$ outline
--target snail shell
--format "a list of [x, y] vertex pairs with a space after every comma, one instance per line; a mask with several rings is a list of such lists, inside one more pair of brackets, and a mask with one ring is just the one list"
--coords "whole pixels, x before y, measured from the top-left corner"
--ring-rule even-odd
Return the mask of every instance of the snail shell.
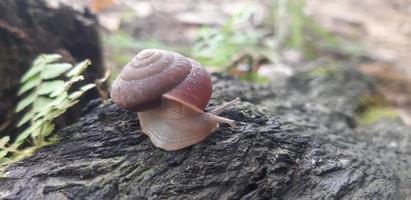
[[212, 90], [211, 79], [207, 72], [203, 69], [199, 63], [191, 59], [185, 57], [177, 53], [169, 51], [152, 49], [148, 49], [142, 51], [133, 58], [125, 67], [119, 76], [114, 82], [112, 86], [112, 98], [120, 107], [138, 112], [150, 109], [154, 107], [158, 107], [161, 103], [163, 94], [167, 94], [181, 101], [194, 106], [202, 110], [205, 108], [210, 98]]
[[212, 90], [212, 85], [210, 77], [207, 72], [203, 69], [199, 63], [178, 53], [162, 50], [148, 49], [142, 51], [133, 58], [124, 68], [121, 73], [114, 81], [112, 87], [111, 96], [114, 102], [120, 107], [129, 110], [138, 112], [139, 119], [143, 132], [148, 135], [155, 146], [168, 150], [177, 150], [194, 144], [202, 140], [212, 133], [219, 126], [218, 123], [226, 123], [233, 124], [232, 120], [226, 119], [218, 116], [212, 112], [208, 113], [203, 111], [208, 103]]

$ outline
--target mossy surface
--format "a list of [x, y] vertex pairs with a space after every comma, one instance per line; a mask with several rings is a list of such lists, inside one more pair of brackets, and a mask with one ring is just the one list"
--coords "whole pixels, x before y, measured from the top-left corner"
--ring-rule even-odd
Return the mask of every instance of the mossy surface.
[[332, 67], [323, 67], [319, 66], [321, 67], [317, 67], [309, 71], [308, 70], [308, 75], [315, 78], [316, 77], [327, 77], [336, 76], [334, 75], [338, 74], [338, 70]]
[[381, 95], [381, 94], [378, 93], [371, 95], [366, 95], [361, 97], [359, 102], [359, 106], [358, 106], [356, 118], [360, 126], [361, 125], [369, 125], [377, 122], [377, 121], [386, 119], [387, 120], [392, 120], [399, 119], [399, 117], [397, 113], [394, 109], [394, 108], [390, 106], [386, 99]]

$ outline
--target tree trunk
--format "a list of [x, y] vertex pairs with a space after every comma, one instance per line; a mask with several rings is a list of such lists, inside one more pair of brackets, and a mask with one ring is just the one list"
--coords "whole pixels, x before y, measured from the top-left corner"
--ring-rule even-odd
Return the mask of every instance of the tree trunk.
[[345, 69], [327, 69], [327, 73], [301, 72], [292, 77], [281, 87], [255, 85], [238, 81], [227, 76], [217, 74], [213, 75], [214, 91], [209, 110], [219, 103], [238, 97], [242, 98], [242, 102], [224, 112], [222, 116], [236, 120], [238, 124], [235, 128], [223, 126], [205, 140], [183, 150], [168, 152], [154, 147], [146, 136], [142, 133], [135, 113], [122, 110], [112, 103], [103, 104], [97, 99], [86, 108], [91, 112], [79, 122], [59, 132], [60, 142], [40, 149], [30, 157], [19, 162], [8, 168], [6, 178], [0, 179], [0, 196], [5, 199], [291, 199], [405, 199], [410, 193], [410, 163], [411, 157], [410, 130], [398, 121], [383, 121], [367, 127], [356, 125], [355, 110], [359, 105], [359, 96], [374, 93], [372, 84], [357, 72]]

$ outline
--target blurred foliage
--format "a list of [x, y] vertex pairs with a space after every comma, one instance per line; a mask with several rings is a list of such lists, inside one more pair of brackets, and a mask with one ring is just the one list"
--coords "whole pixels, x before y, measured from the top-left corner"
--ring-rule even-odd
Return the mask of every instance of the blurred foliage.
[[269, 79], [267, 77], [258, 75], [258, 74], [259, 73], [251, 71], [253, 72], [251, 72], [247, 73], [241, 77], [239, 78], [242, 80], [248, 81], [252, 81], [256, 83], [263, 84], [269, 83]]
[[[30, 69], [25, 73], [21, 79], [18, 94], [21, 98], [16, 107], [15, 112], [23, 115], [17, 125], [17, 127], [25, 128], [17, 137], [13, 142], [9, 136], [2, 137], [0, 140], [0, 165], [5, 165], [9, 163], [31, 154], [32, 151], [49, 143], [55, 127], [53, 120], [66, 112], [66, 110], [78, 102], [81, 95], [88, 90], [95, 87], [95, 84], [88, 84], [81, 87], [75, 91], [70, 90], [73, 84], [84, 79], [82, 75], [83, 71], [90, 65], [90, 61], [86, 60], [74, 66], [68, 63], [55, 63], [63, 57], [57, 54], [44, 54], [37, 57], [34, 61]], [[65, 78], [61, 78], [63, 75]]]
[[199, 30], [198, 37], [194, 44], [192, 54], [194, 58], [204, 65], [221, 67], [226, 65], [234, 55], [242, 53], [249, 54], [253, 54], [254, 51], [258, 51], [259, 45], [259, 39], [263, 37], [264, 33], [259, 30], [251, 30], [245, 27], [252, 16], [255, 11], [251, 8], [234, 15], [226, 21], [222, 27], [215, 28], [211, 27], [205, 27]]
[[[122, 32], [119, 32], [114, 34], [108, 35], [104, 35], [104, 40], [106, 45], [110, 47], [115, 49], [120, 50], [126, 49], [131, 50], [141, 49], [152, 48], [154, 47], [163, 49], [170, 50], [177, 48], [177, 50], [182, 50], [184, 51], [185, 49], [181, 47], [180, 48], [173, 46], [168, 45], [154, 39], [150, 39], [140, 40], [133, 38], [130, 34]], [[113, 49], [108, 49], [111, 50]]]
[[360, 125], [366, 125], [374, 123], [382, 119], [399, 119], [399, 117], [397, 113], [393, 108], [389, 106], [389, 104], [385, 98], [385, 97], [379, 94], [375, 95], [370, 95], [362, 96], [360, 100], [360, 104], [358, 109], [357, 110], [357, 121], [358, 121]]
[[[315, 23], [304, 11], [305, 0], [279, 0], [270, 2], [270, 8], [268, 13], [259, 20], [260, 10], [254, 7], [250, 6], [235, 14], [225, 22], [223, 26], [219, 27], [204, 27], [199, 32], [193, 47], [192, 56], [201, 63], [207, 66], [217, 67], [224, 71], [230, 69], [233, 64], [239, 64], [234, 59], [240, 55], [251, 55], [251, 57], [262, 60], [266, 59], [274, 65], [283, 63], [282, 56], [283, 51], [291, 49], [301, 52], [305, 59], [315, 59], [324, 51], [331, 50], [350, 55], [361, 55], [361, 48], [354, 44], [338, 39]], [[251, 66], [248, 68], [258, 69], [258, 67]], [[260, 79], [257, 74], [255, 78]], [[249, 71], [250, 74], [255, 71]]]
[[332, 77], [338, 74], [338, 71], [333, 67], [315, 67], [315, 68], [308, 72], [308, 75], [314, 78], [321, 77]]
[[392, 107], [384, 106], [385, 107], [372, 106], [374, 107], [369, 107], [366, 111], [359, 116], [358, 117], [358, 121], [360, 125], [366, 125], [374, 123], [381, 119], [398, 119], [398, 114], [394, 111]]
[[[220, 26], [205, 26], [199, 29], [195, 40], [190, 47], [171, 44], [166, 44], [158, 39], [151, 38], [137, 39], [128, 33], [120, 32], [104, 35], [103, 41], [107, 52], [107, 60], [110, 66], [117, 66], [112, 70], [114, 78], [118, 72], [139, 50], [149, 48], [157, 48], [175, 51], [188, 55], [199, 61], [203, 66], [212, 67], [217, 71], [227, 71], [243, 79], [259, 82], [268, 81], [257, 72], [261, 65], [267, 64], [274, 67], [285, 63], [284, 52], [291, 50], [299, 55], [303, 55], [303, 59], [315, 59], [328, 52], [357, 57], [364, 55], [362, 48], [355, 44], [337, 38], [315, 23], [306, 13], [304, 0], [274, 0], [265, 5], [269, 9], [263, 9], [255, 4], [251, 4], [232, 15]], [[244, 56], [251, 59], [244, 60]]]

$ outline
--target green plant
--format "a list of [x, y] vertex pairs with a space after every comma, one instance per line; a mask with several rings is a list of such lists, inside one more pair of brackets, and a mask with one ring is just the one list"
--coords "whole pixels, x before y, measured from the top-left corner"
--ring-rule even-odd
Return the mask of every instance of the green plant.
[[[25, 128], [12, 143], [9, 136], [4, 137], [0, 139], [0, 164], [4, 164], [29, 154], [35, 149], [50, 143], [48, 139], [53, 132], [55, 125], [52, 121], [67, 111], [66, 110], [78, 102], [79, 97], [85, 92], [95, 86], [95, 84], [88, 84], [81, 87], [75, 91], [70, 90], [75, 83], [84, 79], [82, 72], [90, 65], [90, 61], [86, 60], [74, 66], [67, 63], [55, 63], [63, 57], [57, 54], [45, 54], [37, 57], [34, 61], [30, 69], [25, 73], [21, 79], [21, 85], [18, 94], [21, 98], [16, 107], [16, 113], [21, 113], [22, 117], [18, 123], [17, 127]], [[20, 148], [27, 140], [31, 145], [27, 147], [27, 145], [22, 149]], [[64, 75], [65, 80], [58, 79]]]
[[313, 69], [307, 72], [309, 76], [313, 78], [324, 77], [333, 77], [339, 74], [338, 73], [337, 68], [328, 66], [332, 64], [327, 64], [328, 67], [316, 67]]
[[360, 126], [361, 125], [367, 125], [372, 124], [378, 121], [383, 119], [386, 120], [390, 119], [391, 120], [399, 119], [399, 115], [395, 112], [394, 108], [392, 108], [387, 100], [383, 95], [379, 94], [374, 94], [372, 95], [365, 95], [360, 97], [358, 107], [356, 111], [356, 118]]
[[378, 120], [385, 119], [390, 119], [394, 120], [395, 119], [399, 119], [398, 115], [393, 108], [386, 106], [382, 106], [380, 107], [376, 106], [372, 106], [368, 108], [367, 109], [367, 110], [359, 115], [358, 117], [357, 115], [357, 119], [360, 125], [368, 125], [377, 122]]
[[203, 64], [223, 68], [224, 71], [233, 64], [232, 60], [238, 55], [248, 54], [255, 59], [260, 59], [265, 58], [275, 65], [282, 63], [282, 51], [289, 49], [299, 50], [307, 58], [316, 58], [318, 49], [324, 47], [331, 48], [339, 44], [338, 40], [329, 33], [315, 23], [304, 11], [305, 0], [275, 0], [270, 3], [267, 14], [259, 21], [254, 19], [259, 17], [261, 10], [256, 7], [250, 6], [237, 13], [232, 16], [220, 27], [206, 27], [201, 29], [198, 34], [198, 37], [194, 44], [192, 56]]
[[251, 54], [258, 49], [257, 47], [259, 43], [259, 38], [262, 38], [264, 33], [257, 29], [252, 30], [248, 26], [248, 22], [256, 11], [252, 7], [235, 14], [224, 23], [222, 27], [203, 27], [199, 32], [196, 40], [193, 46], [192, 56], [201, 63], [208, 66], [221, 67], [226, 66], [232, 57], [237, 54]]

